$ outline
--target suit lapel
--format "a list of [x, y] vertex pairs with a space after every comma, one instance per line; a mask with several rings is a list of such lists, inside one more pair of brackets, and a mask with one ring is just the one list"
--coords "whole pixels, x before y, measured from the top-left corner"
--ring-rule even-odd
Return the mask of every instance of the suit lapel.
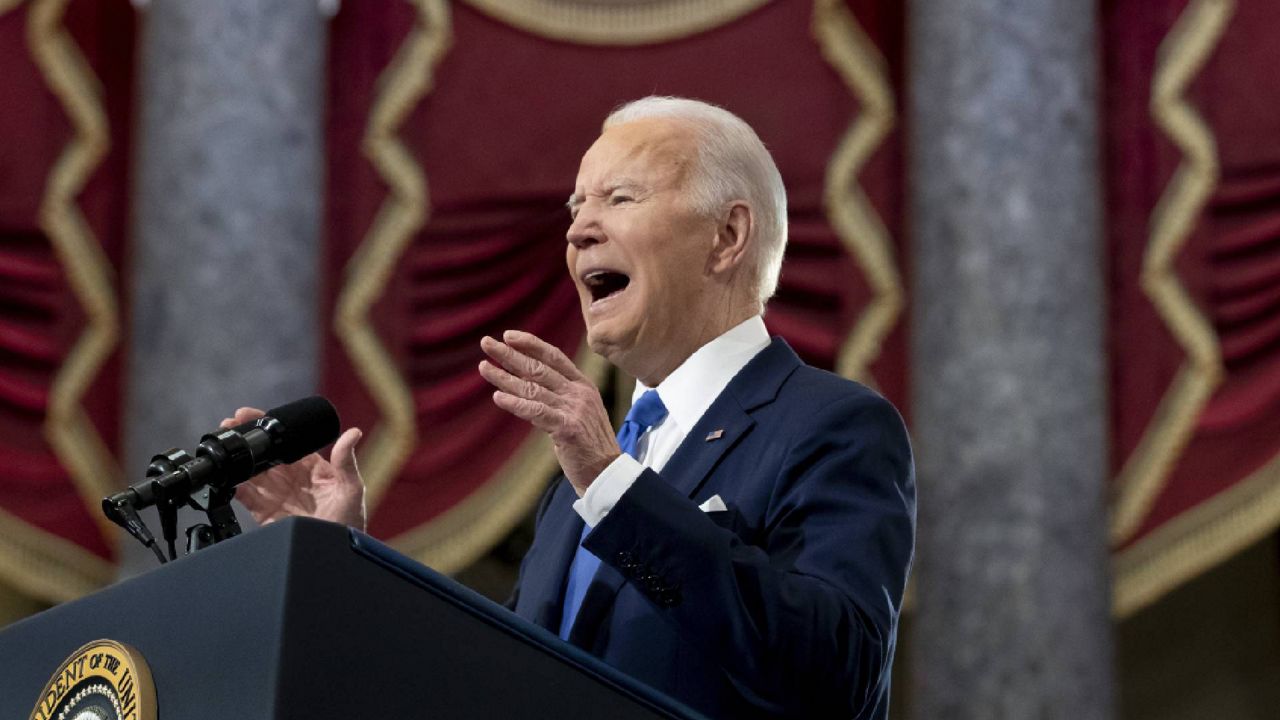
[[802, 363], [781, 337], [775, 339], [763, 350], [729, 383], [687, 435], [662, 472], [663, 479], [692, 499], [724, 455], [747, 435], [755, 425], [751, 412], [775, 399], [783, 382]]
[[689, 497], [693, 497], [723, 456], [751, 430], [756, 423], [738, 404], [734, 398], [722, 393], [685, 438], [665, 467], [661, 475], [667, 483]]

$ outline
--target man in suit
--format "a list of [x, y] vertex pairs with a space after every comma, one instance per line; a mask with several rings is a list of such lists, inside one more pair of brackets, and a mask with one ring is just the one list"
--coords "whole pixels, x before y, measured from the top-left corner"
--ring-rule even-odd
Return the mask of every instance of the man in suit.
[[[645, 98], [615, 111], [583, 159], [571, 201], [566, 262], [579, 292], [590, 347], [638, 380], [633, 408], [616, 438], [598, 391], [563, 352], [530, 334], [512, 331], [482, 341], [481, 375], [495, 386], [494, 403], [550, 435], [564, 474], [544, 499], [512, 603], [515, 612], [713, 717], [885, 718], [900, 606], [914, 543], [915, 506], [913, 466], [904, 423], [887, 401], [865, 387], [803, 364], [782, 339], [770, 339], [760, 316], [777, 283], [786, 236], [784, 188], [772, 159], [749, 125], [721, 108], [679, 98]], [[311, 468], [314, 496], [292, 502], [316, 514], [362, 526], [363, 512], [352, 450], [359, 433], [353, 429], [335, 444], [332, 466], [319, 459]], [[241, 488], [242, 501], [265, 519], [286, 509], [285, 493], [269, 477]]]

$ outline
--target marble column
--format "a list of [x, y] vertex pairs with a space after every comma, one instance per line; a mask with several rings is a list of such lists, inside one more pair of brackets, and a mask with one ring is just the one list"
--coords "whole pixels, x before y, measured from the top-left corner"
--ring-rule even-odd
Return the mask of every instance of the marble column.
[[[199, 437], [240, 405], [269, 407], [316, 392], [318, 373], [318, 278], [323, 166], [323, 87], [327, 18], [315, 0], [152, 0], [141, 4], [142, 23], [133, 244], [129, 283], [132, 309], [124, 456], [127, 479], [142, 479], [150, 456], [171, 446], [193, 449]], [[142, 568], [156, 562], [147, 553]]]
[[1095, 4], [1068, 0], [912, 0], [908, 14], [912, 257], [912, 413], [918, 462], [920, 505], [910, 702], [916, 718], [1109, 718], [1113, 712], [1112, 653], [1104, 504], [1107, 447], [1103, 334], [1104, 307], [1098, 125], [1099, 103]]

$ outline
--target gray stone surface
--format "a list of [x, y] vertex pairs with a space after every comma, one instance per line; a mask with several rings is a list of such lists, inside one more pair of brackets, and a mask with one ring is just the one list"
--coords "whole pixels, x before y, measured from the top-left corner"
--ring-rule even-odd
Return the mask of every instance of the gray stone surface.
[[[269, 407], [315, 392], [318, 375], [318, 272], [322, 178], [322, 115], [326, 25], [315, 0], [151, 0], [143, 9], [131, 287], [132, 315], [125, 436], [125, 473], [132, 482], [142, 477], [150, 456], [172, 446], [193, 449], [198, 437], [241, 404]], [[130, 553], [126, 573], [155, 564], [154, 558]]]
[[1094, 4], [1073, 0], [913, 0], [909, 9], [911, 226], [913, 231], [912, 408], [920, 487], [919, 549], [915, 577], [917, 605], [911, 652], [912, 714], [918, 718], [1108, 718], [1112, 715], [1113, 691], [1104, 501], [1107, 447], [1103, 339], [1102, 243], [1097, 125], [1098, 99]]

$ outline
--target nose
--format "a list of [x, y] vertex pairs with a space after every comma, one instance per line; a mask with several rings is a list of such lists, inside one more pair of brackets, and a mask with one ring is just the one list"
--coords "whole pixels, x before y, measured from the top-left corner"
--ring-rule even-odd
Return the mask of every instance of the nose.
[[584, 203], [579, 209], [577, 214], [566, 234], [567, 241], [577, 249], [582, 250], [589, 246], [603, 242], [603, 233], [594, 212], [589, 210], [588, 205]]

